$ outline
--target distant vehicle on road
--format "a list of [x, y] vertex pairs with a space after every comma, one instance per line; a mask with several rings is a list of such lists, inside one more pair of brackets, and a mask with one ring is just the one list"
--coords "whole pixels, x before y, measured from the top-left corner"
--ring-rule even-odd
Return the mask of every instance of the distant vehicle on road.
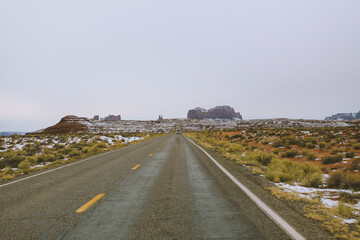
[[181, 130], [179, 129], [177, 129], [176, 132], [176, 134], [181, 134]]

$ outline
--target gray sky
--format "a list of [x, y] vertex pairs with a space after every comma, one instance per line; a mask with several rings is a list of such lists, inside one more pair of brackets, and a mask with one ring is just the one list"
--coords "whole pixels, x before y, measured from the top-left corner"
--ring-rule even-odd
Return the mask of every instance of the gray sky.
[[338, 112], [360, 111], [360, 0], [330, 0], [273, 1], [266, 0], [230, 1], [190, 0], [173, 1], [65, 0], [44, 1], [22, 0], [0, 0], [0, 130], [32, 131], [52, 125], [65, 115], [72, 114], [89, 117], [96, 115], [121, 114], [124, 119], [154, 119], [161, 113], [165, 118], [186, 117], [187, 110], [198, 106], [208, 108], [218, 105], [229, 105], [242, 113], [245, 119], [281, 117], [319, 119]]

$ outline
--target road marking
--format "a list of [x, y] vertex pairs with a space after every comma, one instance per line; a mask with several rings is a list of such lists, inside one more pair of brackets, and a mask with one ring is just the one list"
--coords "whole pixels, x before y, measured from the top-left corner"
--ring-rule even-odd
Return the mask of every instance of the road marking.
[[[142, 142], [140, 142], [129, 146], [123, 147], [122, 148], [113, 150], [103, 153], [78, 161], [59, 167], [40, 173], [36, 174], [26, 177], [3, 184], [0, 185], [0, 188], [13, 184], [19, 182], [35, 177], [45, 174], [55, 171], [74, 165], [90, 160], [97, 157], [109, 154], [115, 152], [120, 151], [124, 149], [131, 148]], [[149, 140], [151, 140], [150, 138]]]
[[149, 157], [153, 156], [153, 153], [151, 153], [150, 155], [149, 153]]
[[135, 170], [141, 166], [141, 164], [139, 164], [135, 166], [131, 169]]
[[[108, 154], [109, 153], [120, 150], [125, 148], [126, 147], [119, 149], [112, 151], [111, 151], [97, 155], [72, 163], [68, 164], [64, 166], [58, 167], [54, 169], [49, 170], [41, 173], [30, 176], [17, 180], [13, 181], [9, 183], [7, 183], [0, 185], [0, 188], [9, 185], [14, 184], [14, 183], [23, 181], [34, 177], [49, 173], [60, 169], [65, 168], [70, 166], [75, 165], [79, 163], [93, 159], [93, 158]], [[131, 145], [134, 146], [136, 145]], [[132, 146], [127, 146], [130, 147]]]
[[279, 226], [292, 238], [298, 240], [305, 240], [305, 238], [299, 233], [282, 218], [279, 215], [263, 202], [253, 193], [246, 187], [241, 183], [229, 172], [220, 164], [208, 153], [205, 150], [195, 143], [190, 139], [186, 137], [188, 140], [202, 151], [226, 174], [247, 196], [271, 219]]
[[104, 194], [98, 194], [98, 195], [88, 202], [81, 207], [77, 210], [76, 209], [76, 213], [82, 213], [86, 211], [102, 198], [106, 195]]
[[158, 147], [157, 150], [160, 150], [160, 147]]

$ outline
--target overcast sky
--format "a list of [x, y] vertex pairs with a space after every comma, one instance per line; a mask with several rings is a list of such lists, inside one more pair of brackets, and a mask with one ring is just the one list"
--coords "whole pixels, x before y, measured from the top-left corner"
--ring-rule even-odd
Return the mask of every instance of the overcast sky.
[[339, 112], [356, 112], [360, 110], [360, 0], [302, 0], [298, 1], [240, 0], [211, 1], [207, 0], [174, 1], [64, 0], [44, 1], [22, 0], [0, 0], [0, 130], [32, 131], [55, 124], [64, 116], [70, 114], [88, 117], [95, 115], [121, 114], [123, 119], [156, 119], [160, 113], [166, 118], [185, 118], [188, 110], [197, 107], [209, 108], [219, 105], [229, 105], [240, 111], [245, 119], [282, 117], [293, 118], [320, 119]]

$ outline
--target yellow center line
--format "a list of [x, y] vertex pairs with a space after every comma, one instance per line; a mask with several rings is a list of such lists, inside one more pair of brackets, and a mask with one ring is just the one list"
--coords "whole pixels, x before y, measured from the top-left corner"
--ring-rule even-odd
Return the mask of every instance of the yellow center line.
[[135, 166], [131, 169], [135, 170], [141, 166], [141, 164], [139, 164]]
[[158, 147], [157, 150], [160, 150], [160, 147]]
[[98, 195], [88, 202], [81, 207], [77, 210], [76, 209], [76, 213], [82, 213], [86, 211], [102, 198], [106, 195], [104, 194], [98, 194]]
[[149, 153], [149, 157], [153, 156], [153, 153], [151, 153], [150, 155]]

